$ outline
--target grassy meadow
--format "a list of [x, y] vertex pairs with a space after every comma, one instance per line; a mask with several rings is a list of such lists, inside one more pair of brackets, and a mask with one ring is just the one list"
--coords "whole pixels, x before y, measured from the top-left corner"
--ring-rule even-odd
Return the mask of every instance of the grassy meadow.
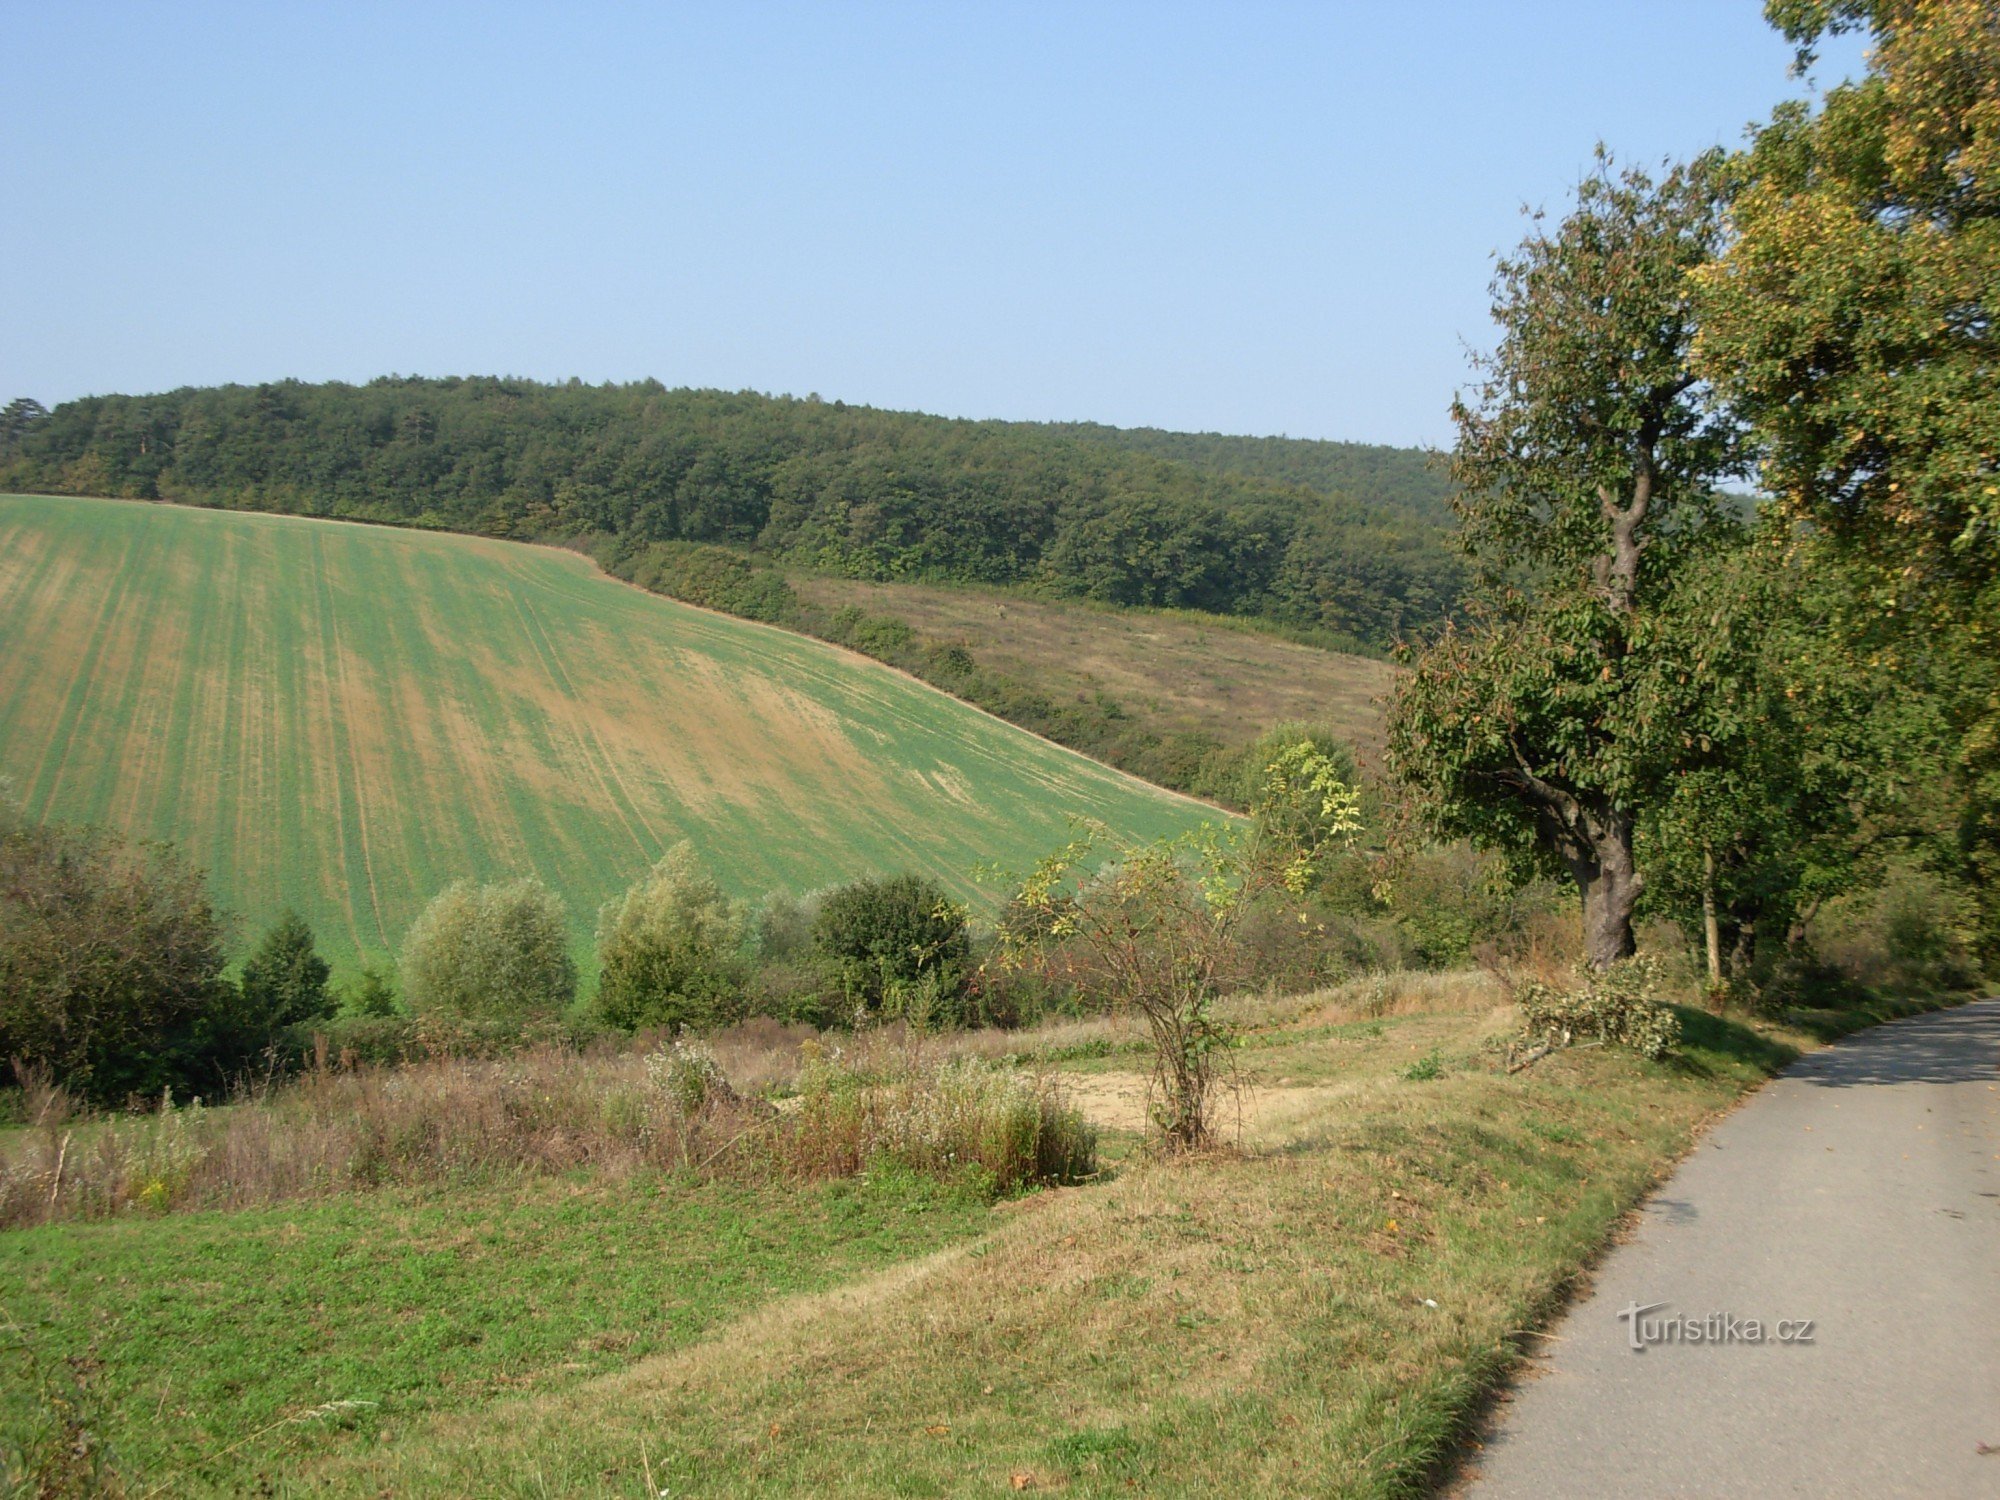
[[33, 818], [105, 821], [134, 836], [176, 839], [210, 874], [219, 899], [255, 927], [288, 903], [308, 917], [327, 956], [346, 967], [390, 952], [424, 901], [451, 880], [534, 873], [567, 898], [581, 949], [602, 900], [622, 890], [676, 840], [692, 839], [712, 873], [736, 894], [805, 890], [873, 871], [920, 870], [971, 896], [976, 866], [1024, 867], [1064, 838], [1070, 814], [1088, 814], [1137, 837], [1173, 832], [1214, 813], [1029, 736], [864, 659], [778, 631], [693, 610], [601, 577], [586, 560], [559, 551], [469, 537], [120, 501], [0, 495], [0, 770]]
[[1206, 734], [1231, 747], [1247, 744], [1273, 724], [1308, 721], [1329, 728], [1367, 757], [1378, 757], [1383, 743], [1385, 705], [1397, 673], [1387, 662], [1300, 644], [1231, 618], [1045, 598], [991, 586], [872, 582], [796, 572], [789, 578], [799, 597], [832, 610], [854, 605], [871, 614], [904, 621], [930, 639], [964, 643], [981, 663], [1018, 680], [1035, 684], [1057, 700], [1105, 695], [1156, 732]]
[[[67, 1409], [128, 1494], [856, 1496], [1417, 1494], [1426, 1489], [1494, 1379], [1514, 1362], [1619, 1217], [1710, 1116], [1808, 1042], [1687, 1011], [1684, 1056], [1655, 1064], [1618, 1049], [1571, 1050], [1510, 1074], [1499, 1050], [1515, 1021], [1492, 979], [1476, 974], [1377, 978], [1306, 996], [1230, 1002], [1240, 1033], [1228, 1150], [1175, 1161], [1136, 1152], [1145, 1099], [1143, 1043], [1130, 1020], [1101, 1018], [900, 1043], [1050, 1075], [1105, 1131], [1104, 1170], [1088, 1184], [997, 1200], [889, 1166], [833, 1181], [782, 1183], [649, 1169], [485, 1174], [445, 1185], [346, 1190], [239, 1210], [127, 1211], [108, 1220], [49, 1223], [0, 1235], [0, 1306], [12, 1326], [3, 1436], [18, 1442]], [[801, 1065], [795, 1039], [767, 1034], [718, 1045], [734, 1079], [783, 1099]]]

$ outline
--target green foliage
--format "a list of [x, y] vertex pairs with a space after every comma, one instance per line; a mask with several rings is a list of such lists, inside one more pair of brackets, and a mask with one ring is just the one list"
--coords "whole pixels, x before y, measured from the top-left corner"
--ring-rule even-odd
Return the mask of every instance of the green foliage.
[[1436, 1081], [1445, 1075], [1446, 1069], [1441, 1053], [1434, 1048], [1416, 1061], [1406, 1066], [1399, 1075], [1405, 1082], [1423, 1082]]
[[1649, 673], [1633, 702], [1636, 713], [1679, 730], [1673, 773], [1650, 799], [1641, 822], [1641, 850], [1648, 879], [1647, 907], [1698, 931], [1706, 901], [1716, 912], [1721, 977], [1732, 983], [1750, 979], [1761, 947], [1802, 940], [1802, 925], [1827, 902], [1879, 878], [1888, 858], [1917, 846], [1940, 847], [1953, 826], [1945, 787], [1951, 735], [1936, 639], [1883, 626], [1878, 613], [1818, 537], [1788, 539], [1772, 530], [1753, 544], [1721, 556], [1679, 588], [1660, 616], [1652, 648], [1681, 670]]
[[812, 922], [813, 950], [866, 1010], [877, 1011], [916, 1001], [938, 1020], [956, 1021], [965, 991], [965, 972], [970, 953], [965, 910], [934, 882], [920, 875], [904, 874], [881, 879], [865, 878], [826, 893]]
[[1991, 327], [2000, 293], [2000, 164], [2000, 39], [1988, 0], [1775, 0], [1766, 10], [1808, 52], [1829, 30], [1872, 32], [1867, 70], [1816, 101], [1782, 105], [1734, 167], [1733, 238], [1727, 253], [1699, 277], [1705, 300], [1702, 366], [1751, 415], [1768, 446], [1765, 485], [1791, 511], [1852, 542], [1893, 588], [1926, 587], [1941, 575], [1991, 579], [2000, 568], [1999, 414], [1992, 397]]
[[761, 619], [788, 622], [794, 604], [779, 576], [694, 543], [717, 544], [855, 577], [1039, 583], [1065, 595], [1278, 617], [1294, 625], [1346, 631], [1377, 643], [1435, 621], [1458, 593], [1458, 570], [1436, 527], [1436, 485], [1409, 481], [1422, 456], [1372, 452], [1333, 484], [1317, 459], [1287, 479], [1284, 466], [1155, 453], [1078, 429], [947, 419], [743, 393], [476, 379], [384, 379], [361, 386], [284, 383], [81, 400], [9, 417], [0, 452], [0, 487], [155, 498], [543, 539], [592, 539], [613, 571], [687, 600]]
[[370, 965], [362, 968], [340, 991], [339, 1008], [342, 1014], [358, 1018], [383, 1019], [402, 1014], [392, 973], [384, 966]]
[[535, 879], [498, 884], [453, 883], [435, 897], [412, 925], [404, 943], [399, 967], [409, 1003], [418, 1020], [496, 1038], [516, 1038], [532, 1026], [552, 1024], [574, 998], [577, 975], [567, 947], [566, 915], [560, 899]]
[[766, 964], [797, 962], [807, 959], [812, 954], [812, 925], [821, 903], [818, 894], [800, 898], [786, 891], [772, 891], [757, 904], [750, 922], [757, 957]]
[[1435, 455], [1425, 451], [1337, 441], [1172, 432], [1153, 428], [1122, 429], [1090, 423], [1054, 423], [1049, 430], [1080, 441], [1151, 455], [1212, 472], [1247, 476], [1328, 494], [1352, 496], [1444, 527], [1453, 524], [1450, 480]]
[[669, 851], [643, 880], [601, 910], [598, 928], [598, 954], [602, 969], [597, 1005], [607, 1021], [628, 1031], [642, 1026], [709, 1027], [735, 1019], [743, 1013], [746, 966], [743, 950], [748, 931], [748, 913], [699, 868], [691, 844], [681, 843]]
[[1498, 272], [1495, 311], [1503, 336], [1471, 401], [1455, 404], [1464, 543], [1481, 566], [1486, 588], [1464, 631], [1448, 629], [1418, 659], [1391, 712], [1391, 759], [1432, 830], [1506, 851], [1526, 866], [1564, 870], [1582, 893], [1589, 961], [1602, 968], [1633, 952], [1632, 915], [1643, 881], [1634, 856], [1635, 817], [1674, 769], [1682, 725], [1655, 721], [1641, 708], [1649, 675], [1681, 672], [1682, 662], [1657, 648], [1655, 620], [1674, 587], [1736, 530], [1716, 486], [1743, 466], [1742, 430], [1689, 369], [1695, 325], [1688, 275], [1710, 259], [1722, 230], [1713, 162], [1672, 168], [1658, 182], [1638, 171], [1613, 172], [1607, 158], [1579, 189], [1575, 209], [1552, 231], [1536, 230]]
[[1319, 879], [1325, 859], [1352, 845], [1362, 828], [1360, 792], [1351, 784], [1352, 756], [1324, 750], [1310, 740], [1301, 739], [1278, 749], [1263, 769], [1262, 783], [1250, 809], [1255, 839], [1261, 844], [1283, 852], [1284, 864], [1278, 879], [1293, 896], [1303, 896]]
[[256, 1040], [246, 1035], [238, 990], [224, 979], [224, 931], [199, 874], [167, 844], [131, 845], [106, 829], [29, 824], [0, 802], [0, 1057], [48, 1070], [54, 1081], [77, 1096], [102, 1104], [121, 1104], [129, 1097], [214, 1089]]
[[1528, 1039], [1564, 1047], [1580, 1041], [1597, 1041], [1626, 1046], [1653, 1060], [1671, 1057], [1682, 1039], [1677, 1012], [1655, 998], [1661, 982], [1657, 960], [1641, 955], [1598, 970], [1587, 968], [1578, 971], [1573, 987], [1564, 988], [1531, 979], [1514, 990]]
[[1696, 278], [1704, 309], [1699, 366], [1750, 418], [1766, 451], [1763, 484], [1788, 521], [1809, 524], [1867, 589], [1876, 638], [1892, 623], [1922, 655], [1951, 657], [1944, 698], [1957, 748], [1950, 771], [1959, 879], [1984, 894], [1982, 945], [1990, 962], [2000, 956], [2000, 688], [2000, 404], [1993, 399], [1992, 331], [2000, 302], [2000, 39], [1989, 0], [1769, 0], [1766, 14], [1808, 57], [1827, 34], [1862, 31], [1870, 43], [1865, 71], [1814, 100], [1783, 104], [1732, 165], [1734, 237], [1725, 255]]
[[334, 1012], [337, 1003], [326, 987], [331, 968], [317, 953], [311, 928], [297, 912], [286, 908], [245, 963], [239, 981], [245, 1007], [274, 1033], [328, 1017]]
[[1308, 921], [1299, 900], [1334, 850], [1349, 845], [1358, 826], [1354, 793], [1331, 776], [1331, 759], [1301, 744], [1270, 773], [1271, 798], [1293, 816], [1274, 814], [1248, 829], [1203, 826], [1179, 838], [1140, 845], [1109, 840], [1101, 825], [1084, 825], [1078, 837], [1040, 861], [1014, 894], [1001, 929], [998, 962], [1011, 969], [1031, 968], [1094, 994], [1110, 1007], [1138, 1011], [1147, 1025], [1153, 1052], [1153, 1120], [1155, 1138], [1169, 1151], [1199, 1150], [1211, 1141], [1210, 1100], [1234, 1039], [1232, 1030], [1215, 1012], [1216, 1001], [1244, 975], [1244, 931], [1269, 904], [1290, 905], [1297, 922]]
[[1896, 996], [1942, 994], [1976, 987], [1982, 974], [1977, 951], [1980, 936], [1978, 894], [1960, 882], [1904, 859], [1891, 865], [1876, 885], [1847, 893], [1829, 903], [1820, 921], [1814, 923], [1812, 958], [1830, 963], [1850, 983], [1867, 992]]
[[598, 562], [610, 573], [656, 593], [744, 618], [784, 625], [795, 622], [800, 603], [780, 572], [724, 547], [688, 542], [642, 542], [629, 537], [615, 538], [595, 549]]

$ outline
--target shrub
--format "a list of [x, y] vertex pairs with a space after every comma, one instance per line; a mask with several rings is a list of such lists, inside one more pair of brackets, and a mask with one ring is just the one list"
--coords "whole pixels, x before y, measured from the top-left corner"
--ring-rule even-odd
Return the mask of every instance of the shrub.
[[724, 1024], [742, 1015], [747, 972], [742, 951], [747, 929], [745, 911], [697, 868], [691, 846], [683, 842], [675, 847], [626, 895], [604, 905], [599, 917], [598, 948], [602, 968], [598, 1004], [606, 1021], [629, 1030], [643, 1026], [702, 1027]]
[[934, 882], [921, 876], [906, 874], [883, 879], [863, 879], [828, 893], [811, 927], [815, 952], [866, 1010], [924, 1008], [933, 1020], [961, 1020], [969, 950], [965, 911]]
[[807, 959], [812, 951], [812, 927], [822, 899], [817, 892], [801, 898], [782, 890], [769, 892], [757, 906], [751, 924], [757, 955], [765, 964], [789, 964]]
[[1893, 868], [1878, 887], [1852, 893], [1831, 904], [1815, 926], [1818, 947], [1824, 958], [1863, 985], [1879, 990], [1938, 993], [1966, 988], [1978, 983], [1976, 904], [1969, 892], [1927, 869]]
[[47, 1068], [61, 1085], [91, 1101], [108, 1104], [174, 1087], [189, 1091], [212, 1086], [244, 1044], [237, 988], [224, 980], [224, 931], [198, 872], [166, 844], [131, 845], [104, 828], [29, 825], [15, 813], [0, 808], [0, 1057]]
[[801, 1176], [850, 1175], [883, 1160], [940, 1177], [974, 1177], [989, 1191], [1005, 1194], [1034, 1184], [1075, 1182], [1096, 1171], [1096, 1132], [1064, 1099], [1055, 1083], [969, 1058], [916, 1067], [887, 1078], [873, 1078], [850, 1066], [839, 1051], [810, 1044], [799, 1082], [800, 1106], [781, 1117], [782, 1129], [772, 1143], [790, 1169]]
[[446, 888], [421, 913], [407, 934], [400, 965], [408, 1001], [419, 1021], [496, 1040], [516, 1039], [533, 1024], [551, 1025], [574, 997], [576, 981], [562, 902], [536, 879], [481, 886], [461, 881]]
[[639, 545], [613, 544], [598, 559], [607, 571], [649, 590], [694, 604], [750, 619], [782, 624], [791, 622], [797, 614], [798, 600], [781, 574], [741, 554], [722, 547], [686, 541], [662, 541]]
[[1680, 1022], [1673, 1009], [1653, 998], [1659, 984], [1658, 961], [1644, 955], [1617, 963], [1602, 972], [1587, 968], [1578, 970], [1575, 988], [1561, 988], [1535, 979], [1521, 983], [1514, 989], [1527, 1037], [1556, 1047], [1588, 1040], [1627, 1046], [1654, 1060], [1665, 1059], [1675, 1051], [1680, 1041]]
[[385, 1019], [401, 1015], [392, 974], [386, 969], [371, 965], [363, 968], [341, 991], [338, 1008], [342, 1015], [355, 1018]]
[[331, 1016], [336, 1006], [326, 987], [331, 967], [316, 953], [313, 932], [301, 916], [288, 908], [268, 931], [259, 946], [246, 961], [239, 983], [246, 1009], [273, 1033]]

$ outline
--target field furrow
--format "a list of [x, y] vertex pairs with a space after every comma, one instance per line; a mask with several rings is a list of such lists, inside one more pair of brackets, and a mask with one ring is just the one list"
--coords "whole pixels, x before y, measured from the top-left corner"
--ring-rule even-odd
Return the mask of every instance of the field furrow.
[[106, 820], [134, 835], [177, 839], [252, 933], [286, 904], [303, 911], [343, 967], [386, 957], [423, 903], [449, 880], [537, 874], [567, 899], [581, 957], [599, 908], [681, 838], [737, 894], [809, 889], [868, 873], [921, 869], [973, 900], [992, 898], [972, 877], [984, 865], [1021, 869], [1066, 837], [1071, 815], [1093, 816], [1137, 837], [1174, 832], [1217, 814], [1045, 743], [879, 666], [794, 635], [685, 608], [610, 580], [570, 553], [473, 538], [127, 502], [0, 496], [0, 767], [33, 818]]

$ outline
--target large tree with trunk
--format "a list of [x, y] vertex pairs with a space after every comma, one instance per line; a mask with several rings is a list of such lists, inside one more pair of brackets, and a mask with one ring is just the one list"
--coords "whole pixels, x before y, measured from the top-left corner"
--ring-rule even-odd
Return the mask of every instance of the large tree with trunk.
[[1702, 312], [1697, 362], [1756, 427], [1765, 455], [1763, 483], [1775, 507], [1820, 535], [1873, 597], [1871, 632], [1892, 638], [1880, 649], [1935, 661], [1957, 744], [1950, 773], [1959, 811], [1957, 866], [1984, 907], [1988, 957], [2000, 962], [2000, 11], [1991, 0], [1769, 0], [1766, 14], [1800, 48], [1802, 64], [1829, 34], [1861, 32], [1870, 42], [1866, 72], [1829, 89], [1818, 102], [1782, 105], [1730, 167], [1732, 238], [1723, 257], [1696, 273]]
[[1696, 324], [1690, 273], [1713, 260], [1722, 234], [1716, 163], [1709, 158], [1652, 175], [1617, 168], [1603, 154], [1570, 213], [1551, 229], [1540, 222], [1496, 274], [1493, 311], [1502, 337], [1453, 411], [1459, 434], [1453, 457], [1463, 544], [1479, 569], [1480, 585], [1464, 626], [1448, 630], [1418, 657], [1391, 713], [1391, 758], [1434, 829], [1566, 871], [1581, 892], [1587, 960], [1600, 969], [1633, 952], [1633, 914], [1644, 884], [1635, 845], [1643, 805], [1658, 794], [1686, 751], [1685, 725], [1659, 723], [1647, 710], [1649, 676], [1684, 671], [1656, 627], [1677, 582], [1739, 528], [1733, 504], [1718, 488], [1745, 468], [1741, 426], [1690, 366]]

